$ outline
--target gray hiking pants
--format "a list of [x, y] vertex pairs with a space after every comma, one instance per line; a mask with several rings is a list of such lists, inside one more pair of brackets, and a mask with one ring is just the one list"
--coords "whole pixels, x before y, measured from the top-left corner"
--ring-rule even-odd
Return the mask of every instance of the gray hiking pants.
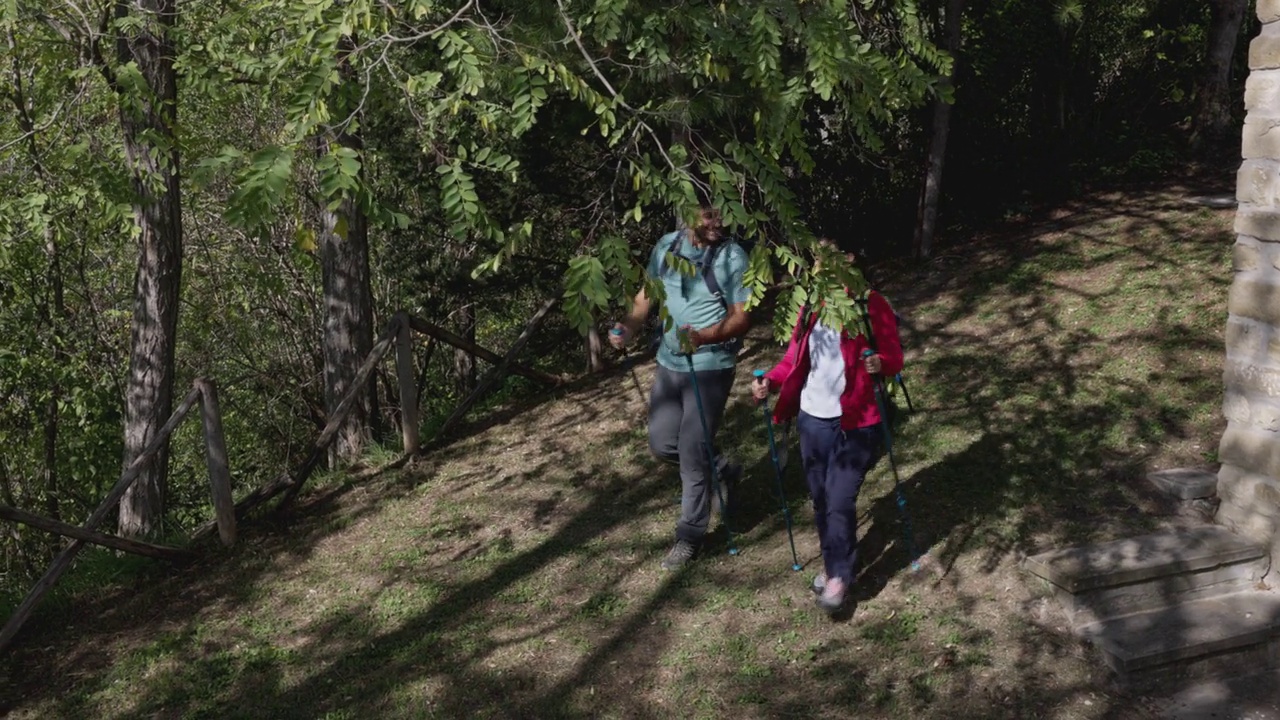
[[[697, 544], [707, 532], [711, 513], [712, 487], [702, 423], [698, 416], [698, 405], [690, 373], [673, 371], [658, 364], [649, 402], [649, 440], [651, 453], [661, 461], [679, 465], [682, 485], [681, 517], [676, 527], [676, 538]], [[722, 420], [736, 369], [730, 368], [723, 370], [699, 371], [696, 375], [707, 427], [713, 441]], [[727, 460], [716, 450], [717, 473], [722, 477]]]

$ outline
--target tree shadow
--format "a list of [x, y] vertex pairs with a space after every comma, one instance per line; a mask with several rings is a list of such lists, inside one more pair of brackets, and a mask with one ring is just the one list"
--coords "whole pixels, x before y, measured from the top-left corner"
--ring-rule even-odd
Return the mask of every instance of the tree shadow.
[[[862, 491], [862, 564], [853, 623], [831, 625], [814, 619], [806, 579], [793, 575], [760, 410], [746, 400], [745, 372], [728, 409], [720, 438], [748, 467], [733, 522], [745, 553], [735, 559], [716, 552], [680, 574], [660, 575], [655, 568], [676, 517], [674, 473], [647, 457], [642, 412], [652, 363], [637, 362], [476, 420], [463, 435], [396, 472], [304, 495], [287, 531], [250, 525], [240, 546], [182, 571], [158, 570], [64, 614], [43, 613], [7, 661], [3, 708], [20, 716], [42, 709], [68, 718], [102, 710], [93, 699], [119, 681], [130, 690], [113, 717], [217, 714], [248, 717], [499, 717], [844, 716], [853, 705], [862, 717], [1021, 718], [1072, 712], [1091, 719], [1151, 717], [1152, 704], [1140, 696], [1117, 692], [1041, 596], [998, 599], [982, 583], [1009, 582], [1011, 563], [1036, 549], [1117, 536], [1169, 520], [1150, 516], [1132, 480], [1161, 457], [1161, 443], [1174, 436], [1212, 437], [1215, 429], [1188, 415], [1184, 404], [1219, 391], [1217, 378], [1195, 376], [1193, 358], [1220, 351], [1220, 330], [1179, 315], [1175, 300], [1188, 291], [1186, 275], [1213, 266], [1226, 249], [1220, 233], [1196, 234], [1164, 253], [1161, 242], [1126, 242], [1092, 227], [1125, 208], [1104, 207], [1054, 229], [1057, 239], [984, 244], [966, 264], [943, 273], [936, 267], [887, 288], [905, 317], [909, 380], [918, 410], [894, 448], [924, 573], [911, 573], [889, 466], [883, 458]], [[783, 481], [802, 555], [814, 542], [794, 447]], [[1158, 305], [1126, 325], [1105, 309], [1146, 299]], [[1154, 211], [1123, 216], [1158, 234], [1182, 231]], [[778, 355], [761, 332], [749, 346], [744, 368]], [[1143, 269], [1128, 280], [1106, 269], [1137, 252]], [[254, 615], [265, 604], [298, 611], [300, 620], [286, 622]], [[1141, 352], [1154, 377], [1124, 372], [1123, 362]], [[1225, 279], [1212, 275], [1193, 290], [1225, 297]], [[306, 573], [319, 579], [311, 589], [286, 586], [285, 578]], [[323, 576], [315, 567], [336, 562], [366, 564]], [[414, 510], [393, 520], [383, 511], [397, 504]], [[211, 617], [236, 618], [240, 628], [209, 624]], [[1088, 323], [1071, 319], [1101, 306]]]

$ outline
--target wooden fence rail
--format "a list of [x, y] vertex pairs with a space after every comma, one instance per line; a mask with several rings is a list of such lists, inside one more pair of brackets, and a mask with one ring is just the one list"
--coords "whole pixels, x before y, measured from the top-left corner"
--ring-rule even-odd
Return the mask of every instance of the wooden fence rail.
[[236, 533], [234, 513], [228, 511], [231, 495], [231, 485], [221, 419], [213, 383], [205, 379], [198, 379], [182, 402], [125, 471], [89, 517], [78, 527], [30, 514], [14, 508], [0, 507], [0, 518], [22, 523], [72, 538], [71, 542], [58, 554], [0, 630], [0, 652], [7, 648], [39, 603], [69, 568], [87, 542], [127, 552], [170, 560], [190, 559], [191, 553], [187, 551], [118, 537], [97, 532], [97, 528], [116, 507], [127, 490], [197, 403], [201, 401], [203, 426], [217, 528], [224, 544], [233, 545]]
[[0, 518], [22, 523], [71, 538], [0, 630], [0, 652], [7, 648], [42, 599], [66, 571], [87, 542], [133, 553], [169, 560], [189, 559], [191, 551], [103, 534], [96, 529], [198, 401], [201, 405], [201, 418], [214, 518], [196, 529], [191, 540], [200, 541], [216, 532], [227, 547], [236, 543], [236, 522], [257, 507], [283, 493], [277, 509], [282, 511], [296, 497], [327, 452], [379, 362], [395, 347], [397, 383], [400, 396], [404, 453], [399, 463], [422, 451], [419, 424], [418, 389], [414, 371], [412, 330], [465, 350], [493, 364], [474, 391], [457, 406], [444, 423], [438, 437], [446, 435], [507, 371], [553, 386], [564, 383], [565, 379], [514, 362], [556, 303], [556, 297], [543, 303], [505, 354], [501, 356], [403, 311], [395, 314], [359, 368], [349, 390], [331, 414], [303, 463], [292, 471], [287, 471], [234, 502], [223, 426], [215, 385], [205, 378], [196, 380], [191, 391], [81, 526], [73, 526], [0, 505]]

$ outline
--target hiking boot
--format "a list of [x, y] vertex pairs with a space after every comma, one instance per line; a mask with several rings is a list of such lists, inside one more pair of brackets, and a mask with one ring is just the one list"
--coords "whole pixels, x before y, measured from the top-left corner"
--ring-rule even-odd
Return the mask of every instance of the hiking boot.
[[847, 592], [846, 584], [837, 578], [825, 584], [823, 591], [816, 597], [815, 603], [829, 615], [837, 614], [844, 606]]
[[689, 542], [681, 539], [677, 541], [661, 563], [663, 569], [671, 571], [679, 570], [692, 561], [697, 552], [697, 548], [695, 544]]

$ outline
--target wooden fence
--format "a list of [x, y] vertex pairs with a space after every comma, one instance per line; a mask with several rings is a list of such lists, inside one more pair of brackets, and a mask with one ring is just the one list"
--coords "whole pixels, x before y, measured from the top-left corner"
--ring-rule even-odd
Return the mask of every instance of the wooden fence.
[[557, 297], [544, 302], [502, 357], [422, 319], [397, 311], [360, 366], [349, 389], [318, 434], [304, 462], [233, 502], [229, 465], [216, 389], [210, 380], [200, 379], [142, 452], [127, 469], [82, 526], [74, 526], [0, 504], [0, 519], [21, 523], [71, 538], [71, 542], [61, 551], [0, 630], [0, 652], [7, 648], [38, 604], [70, 566], [86, 542], [127, 552], [174, 562], [193, 558], [193, 551], [118, 537], [97, 531], [98, 527], [117, 505], [125, 492], [199, 401], [207, 465], [215, 517], [197, 528], [191, 539], [199, 542], [217, 532], [223, 544], [230, 547], [236, 542], [236, 522], [261, 505], [283, 493], [276, 511], [282, 511], [297, 496], [336, 438], [338, 431], [366, 387], [377, 365], [395, 345], [397, 385], [400, 397], [402, 438], [404, 453], [396, 465], [423, 451], [420, 434], [418, 392], [413, 369], [412, 332], [419, 332], [483, 358], [494, 365], [446, 419], [436, 438], [445, 438], [494, 384], [508, 371], [554, 387], [565, 379], [514, 362], [556, 303]]

